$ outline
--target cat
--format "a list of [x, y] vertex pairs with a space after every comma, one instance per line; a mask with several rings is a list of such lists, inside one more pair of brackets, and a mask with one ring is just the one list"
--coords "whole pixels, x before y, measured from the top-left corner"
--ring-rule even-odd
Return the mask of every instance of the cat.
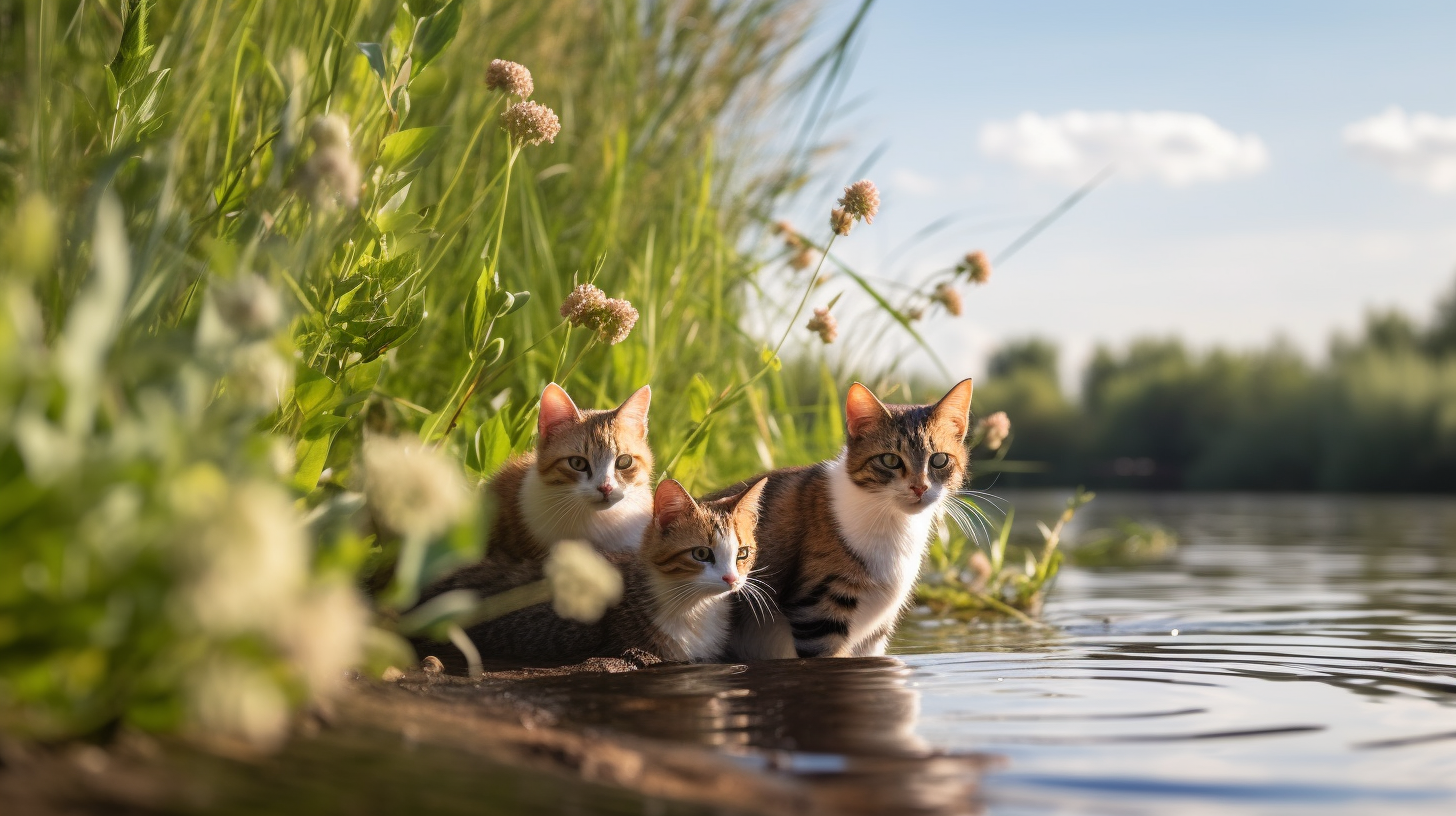
[[[762, 552], [757, 564], [778, 610], [769, 621], [737, 602], [731, 648], [733, 659], [748, 660], [800, 657], [883, 655], [889, 638], [917, 580], [931, 532], [944, 503], [960, 488], [970, 463], [963, 443], [969, 426], [972, 380], [957, 383], [940, 401], [930, 405], [885, 405], [864, 385], [854, 382], [846, 396], [847, 444], [836, 459], [814, 465], [777, 470], [759, 478], [766, 482], [756, 537]], [[748, 485], [748, 481], [709, 495], [709, 499], [731, 496]]]
[[588, 541], [601, 552], [635, 549], [651, 517], [653, 457], [647, 439], [651, 387], [643, 386], [614, 410], [580, 410], [561, 387], [551, 382], [541, 393], [536, 450], [510, 459], [490, 481], [486, 489], [497, 511], [489, 532], [487, 560], [495, 564], [518, 561], [539, 562], [556, 542], [571, 539]]
[[[465, 630], [485, 661], [552, 665], [575, 663], [595, 657], [618, 657], [635, 648], [671, 662], [707, 662], [720, 660], [727, 650], [732, 612], [730, 598], [745, 590], [758, 551], [753, 534], [764, 483], [755, 484], [733, 497], [697, 503], [677, 481], [667, 479], [658, 486], [653, 497], [652, 520], [643, 532], [639, 550], [612, 550], [603, 555], [623, 573], [624, 597], [593, 625], [559, 618], [547, 601], [471, 627]], [[486, 596], [542, 578], [541, 565], [521, 563], [507, 569], [458, 576], [445, 589], [472, 589]]]

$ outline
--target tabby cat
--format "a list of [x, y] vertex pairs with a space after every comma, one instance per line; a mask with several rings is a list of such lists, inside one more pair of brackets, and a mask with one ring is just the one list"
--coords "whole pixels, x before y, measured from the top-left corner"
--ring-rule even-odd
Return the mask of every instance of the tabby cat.
[[496, 505], [496, 516], [491, 527], [487, 557], [491, 562], [541, 561], [555, 542], [571, 539], [590, 541], [599, 551], [635, 549], [651, 516], [653, 457], [647, 441], [650, 388], [644, 385], [615, 410], [580, 410], [562, 388], [554, 383], [547, 385], [541, 396], [536, 450], [508, 461], [486, 487]]
[[[617, 657], [631, 649], [640, 649], [668, 661], [699, 662], [720, 660], [727, 649], [732, 612], [730, 598], [744, 589], [756, 555], [754, 532], [763, 482], [729, 498], [698, 503], [675, 480], [665, 480], [654, 493], [652, 516], [637, 551], [612, 550], [603, 555], [623, 573], [624, 597], [595, 624], [583, 624], [558, 617], [548, 601], [471, 627], [466, 631], [485, 660], [547, 665], [574, 663], [593, 657]], [[541, 564], [521, 563], [505, 570], [462, 572], [453, 577], [442, 590], [468, 588], [488, 595], [541, 578]]]
[[[753, 614], [740, 599], [735, 612], [731, 655], [742, 660], [800, 657], [881, 655], [915, 584], [933, 526], [945, 503], [962, 484], [969, 461], [964, 445], [973, 385], [967, 378], [932, 405], [884, 405], [862, 384], [853, 383], [846, 397], [847, 444], [836, 459], [810, 466], [783, 469], [767, 474], [756, 537], [762, 551], [758, 566], [779, 610], [769, 621]], [[731, 497], [748, 483], [742, 483], [714, 495]]]

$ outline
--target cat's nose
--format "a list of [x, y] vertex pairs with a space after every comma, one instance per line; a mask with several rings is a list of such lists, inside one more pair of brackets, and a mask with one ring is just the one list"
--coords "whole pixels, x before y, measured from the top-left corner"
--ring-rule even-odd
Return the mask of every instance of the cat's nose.
[[730, 588], [734, 586], [739, 579], [737, 575], [728, 574], [723, 576], [723, 580], [727, 583]]
[[910, 487], [911, 491], [916, 495], [917, 499], [922, 497], [928, 488], [928, 485], [922, 485], [912, 484]]
[[613, 490], [613, 485], [608, 483], [606, 484], [599, 485], [597, 489], [601, 492], [604, 498], [609, 497]]

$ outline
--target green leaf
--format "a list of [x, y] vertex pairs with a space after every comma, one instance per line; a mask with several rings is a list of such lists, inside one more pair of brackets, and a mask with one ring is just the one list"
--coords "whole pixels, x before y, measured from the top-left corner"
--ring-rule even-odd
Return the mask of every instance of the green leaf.
[[479, 473], [487, 476], [494, 473], [512, 453], [512, 442], [503, 411], [497, 413], [477, 429], [469, 455], [472, 460], [469, 464]]
[[314, 371], [306, 369], [297, 375], [294, 397], [306, 421], [320, 414], [336, 404], [340, 395], [334, 382]]
[[372, 391], [382, 373], [383, 363], [383, 358], [379, 358], [373, 361], [353, 366], [344, 373], [342, 386], [350, 395], [366, 394]]
[[381, 81], [385, 80], [387, 73], [387, 68], [382, 43], [356, 43], [357, 47], [367, 58], [371, 68]]
[[415, 33], [415, 40], [412, 55], [416, 72], [424, 68], [440, 54], [453, 41], [460, 27], [462, 15], [460, 0], [452, 0], [440, 10], [420, 20]]
[[297, 467], [291, 486], [303, 492], [311, 492], [316, 486], [325, 464], [334, 439], [339, 429], [348, 422], [349, 418], [327, 415], [321, 415], [306, 423], [300, 433], [300, 438], [295, 451]]
[[693, 422], [700, 423], [706, 419], [714, 396], [712, 387], [700, 372], [693, 375], [688, 385], [688, 392], [690, 416]]
[[513, 293], [514, 300], [508, 309], [500, 314], [501, 317], [511, 314], [521, 309], [531, 299], [531, 293], [527, 290]]
[[153, 4], [152, 0], [132, 0], [125, 15], [121, 40], [116, 54], [110, 66], [111, 70], [120, 86], [125, 87], [142, 71], [148, 66], [154, 47], [147, 44], [146, 23]]
[[387, 174], [414, 172], [428, 165], [440, 149], [443, 127], [423, 127], [399, 131], [385, 138], [377, 161]]

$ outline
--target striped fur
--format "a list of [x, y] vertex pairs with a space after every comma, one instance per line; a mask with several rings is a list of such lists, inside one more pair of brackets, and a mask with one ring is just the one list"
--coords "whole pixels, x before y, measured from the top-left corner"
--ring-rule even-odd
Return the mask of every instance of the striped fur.
[[[856, 382], [846, 396], [847, 444], [836, 459], [812, 466], [784, 469], [767, 474], [756, 537], [762, 549], [754, 575], [768, 587], [779, 612], [767, 621], [737, 603], [731, 653], [741, 660], [799, 657], [880, 655], [884, 650], [917, 579], [933, 525], [943, 505], [964, 481], [969, 459], [964, 447], [973, 384], [965, 379], [934, 405], [884, 406], [868, 389]], [[746, 482], [715, 494], [728, 497], [744, 489]]]
[[[666, 480], [656, 490], [653, 522], [646, 526], [639, 551], [610, 551], [604, 554], [624, 575], [624, 598], [594, 625], [560, 619], [546, 602], [471, 627], [467, 632], [484, 659], [536, 665], [568, 664], [594, 657], [616, 657], [636, 648], [670, 661], [697, 662], [720, 660], [726, 651], [732, 613], [730, 598], [746, 590], [743, 577], [752, 569], [757, 549], [754, 534], [762, 486], [755, 486], [731, 498], [695, 503], [676, 481]], [[480, 569], [455, 574], [440, 590], [469, 589], [487, 596], [543, 577], [539, 563], [520, 562], [491, 571]], [[454, 650], [445, 644], [420, 644], [434, 654]]]

